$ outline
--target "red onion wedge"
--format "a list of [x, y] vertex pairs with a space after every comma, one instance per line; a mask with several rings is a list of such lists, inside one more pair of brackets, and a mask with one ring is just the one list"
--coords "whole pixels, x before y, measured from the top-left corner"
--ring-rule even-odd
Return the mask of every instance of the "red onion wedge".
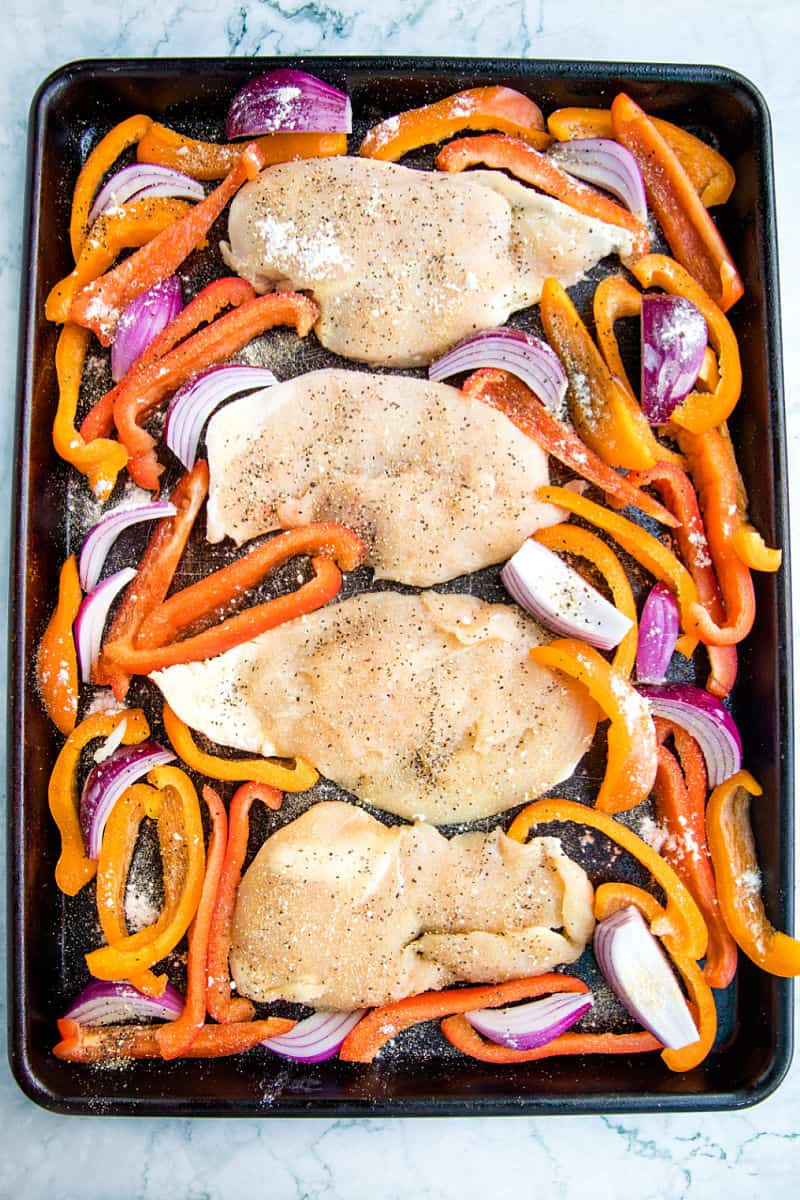
[[501, 570], [501, 579], [508, 592], [519, 605], [548, 628], [565, 636], [581, 638], [599, 649], [610, 650], [617, 646], [631, 628], [632, 622], [583, 578], [579, 573], [556, 554], [529, 538]]
[[699, 1036], [681, 990], [664, 951], [637, 908], [628, 905], [596, 925], [593, 942], [594, 952], [601, 971], [612, 990], [630, 1014], [666, 1047], [677, 1050], [696, 1042]]
[[710, 787], [714, 788], [741, 769], [742, 761], [742, 743], [737, 727], [730, 713], [720, 700], [701, 688], [686, 684], [663, 684], [638, 687], [638, 692], [648, 700], [652, 714], [673, 721], [685, 729], [699, 744], [705, 759]]
[[604, 190], [617, 198], [642, 222], [646, 224], [648, 215], [645, 188], [640, 169], [633, 155], [624, 147], [611, 139], [601, 138], [588, 138], [558, 143], [548, 151], [548, 155], [565, 171]]
[[204, 425], [214, 411], [226, 401], [236, 395], [277, 384], [276, 378], [269, 369], [236, 364], [230, 364], [209, 368], [186, 383], [173, 397], [168, 410], [165, 433], [167, 445], [189, 471], [194, 465], [198, 446]]
[[120, 720], [114, 729], [95, 751], [93, 755], [93, 759], [95, 763], [100, 763], [105, 761], [110, 758], [123, 742], [124, 737], [127, 725], [127, 718]]
[[641, 323], [641, 403], [645, 415], [650, 424], [659, 425], [665, 423], [694, 386], [703, 363], [708, 337], [706, 321], [694, 304], [683, 296], [643, 295], [642, 300]]
[[81, 603], [73, 627], [78, 661], [82, 682], [91, 682], [92, 669], [99, 653], [103, 632], [110, 608], [119, 591], [129, 583], [136, 575], [136, 570], [132, 567], [123, 569], [109, 576], [86, 595]]
[[348, 1034], [360, 1022], [365, 1010], [358, 1010], [353, 1012], [316, 1012], [300, 1022], [287, 1034], [265, 1040], [262, 1044], [271, 1051], [284, 1057], [308, 1063], [315, 1063], [325, 1061], [335, 1056]]
[[113, 381], [118, 382], [168, 324], [181, 312], [183, 305], [180, 279], [175, 274], [154, 285], [131, 302], [123, 311], [118, 321], [111, 349], [111, 370]]
[[465, 1014], [466, 1018], [475, 1029], [490, 1040], [513, 1049], [528, 1050], [544, 1045], [568, 1030], [595, 1004], [591, 993], [578, 994], [555, 994], [510, 1008], [476, 1010]]
[[79, 577], [81, 585], [85, 592], [91, 591], [97, 584], [111, 546], [122, 531], [130, 526], [143, 522], [175, 515], [177, 511], [174, 505], [166, 500], [128, 508], [117, 508], [105, 514], [89, 531], [82, 546], [79, 562]]
[[662, 582], [658, 582], [649, 593], [643, 606], [639, 627], [636, 660], [636, 672], [639, 683], [655, 684], [664, 682], [679, 634], [680, 618], [677, 602], [671, 590]]
[[564, 368], [556, 353], [542, 340], [516, 328], [504, 327], [472, 334], [429, 366], [429, 378], [440, 381], [459, 373], [486, 367], [492, 367], [509, 371], [531, 388], [552, 415], [564, 416], [564, 404], [568, 383]]
[[87, 848], [87, 854], [90, 859], [96, 859], [99, 855], [105, 823], [116, 802], [125, 790], [153, 768], [174, 761], [176, 755], [152, 740], [135, 746], [120, 747], [109, 759], [93, 767], [84, 784], [80, 800], [80, 822]]
[[202, 183], [179, 171], [159, 165], [137, 162], [120, 169], [98, 191], [88, 217], [89, 227], [104, 212], [112, 208], [146, 196], [162, 196], [199, 201], [204, 199], [205, 193]]
[[226, 137], [232, 139], [282, 132], [352, 133], [352, 115], [350, 99], [345, 93], [314, 76], [298, 70], [281, 68], [252, 79], [233, 97], [227, 114]]
[[110, 982], [95, 980], [88, 984], [63, 1015], [83, 1025], [101, 1025], [121, 1023], [152, 1018], [167, 1021], [174, 1020], [182, 1014], [185, 999], [172, 985], [167, 984], [164, 993], [158, 998], [146, 995], [129, 983], [121, 981]]

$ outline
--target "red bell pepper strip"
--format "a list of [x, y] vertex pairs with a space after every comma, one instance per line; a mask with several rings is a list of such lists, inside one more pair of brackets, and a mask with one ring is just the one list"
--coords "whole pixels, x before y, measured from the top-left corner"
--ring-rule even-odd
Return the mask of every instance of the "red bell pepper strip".
[[280, 809], [282, 801], [282, 791], [262, 783], [246, 782], [235, 791], [230, 804], [227, 845], [215, 899], [208, 946], [206, 1004], [208, 1014], [219, 1023], [251, 1021], [255, 1011], [253, 1003], [244, 997], [232, 998], [229, 969], [230, 940], [234, 908], [249, 838], [249, 810], [254, 800], [261, 800], [272, 810]]
[[623, 1034], [603, 1033], [582, 1033], [568, 1032], [535, 1049], [527, 1050], [514, 1049], [484, 1039], [464, 1016], [451, 1016], [441, 1021], [441, 1030], [446, 1039], [457, 1049], [466, 1055], [480, 1061], [501, 1065], [537, 1061], [558, 1056], [602, 1054], [633, 1054], [663, 1050], [662, 1044], [649, 1033], [642, 1031]]
[[520, 138], [499, 134], [489, 134], [484, 136], [464, 138], [449, 143], [438, 154], [436, 164], [438, 169], [452, 174], [483, 163], [490, 168], [507, 170], [523, 182], [533, 186], [588, 217], [622, 228], [632, 235], [631, 262], [646, 255], [650, 247], [650, 237], [646, 226], [631, 212], [602, 193], [564, 172], [548, 157]]
[[646, 113], [627, 94], [619, 93], [611, 105], [614, 137], [634, 155], [642, 173], [649, 202], [675, 257], [725, 313], [744, 294], [744, 286], [731, 256], [679, 159]]
[[[128, 1059], [160, 1058], [161, 1054], [157, 1035], [159, 1029], [151, 1025], [126, 1025], [84, 1026], [69, 1018], [62, 1018], [57, 1022], [61, 1040], [53, 1049], [55, 1056], [62, 1060], [77, 1063], [112, 1062]], [[292, 1020], [272, 1017], [265, 1020], [248, 1022], [240, 1025], [204, 1025], [182, 1056], [188, 1058], [213, 1058], [239, 1054], [257, 1046], [263, 1041], [289, 1032], [297, 1022]]]
[[104, 346], [111, 343], [120, 313], [134, 299], [158, 282], [173, 274], [204, 237], [231, 198], [246, 180], [255, 178], [263, 165], [263, 159], [256, 146], [250, 144], [244, 151], [235, 166], [219, 186], [185, 215], [112, 270], [83, 288], [74, 299], [70, 311], [70, 320], [92, 330]]
[[115, 126], [94, 146], [81, 170], [74, 190], [70, 223], [70, 238], [73, 256], [77, 262], [88, 231], [88, 218], [94, 198], [104, 177], [122, 153], [131, 146], [136, 145], [147, 133], [153, 123], [151, 118], [140, 114], [130, 117]]
[[[138, 145], [137, 157], [140, 162], [157, 164], [181, 171], [200, 181], [220, 179], [233, 169], [244, 148], [242, 143], [215, 143], [200, 141], [178, 133], [170, 128], [153, 121]], [[345, 155], [347, 151], [347, 135], [342, 133], [275, 133], [254, 139], [266, 166], [298, 159]]]
[[82, 594], [75, 555], [71, 555], [65, 562], [60, 572], [57, 603], [38, 647], [36, 665], [37, 686], [46, 712], [61, 733], [67, 736], [74, 729], [77, 717], [79, 686], [76, 648], [72, 628], [82, 601]]

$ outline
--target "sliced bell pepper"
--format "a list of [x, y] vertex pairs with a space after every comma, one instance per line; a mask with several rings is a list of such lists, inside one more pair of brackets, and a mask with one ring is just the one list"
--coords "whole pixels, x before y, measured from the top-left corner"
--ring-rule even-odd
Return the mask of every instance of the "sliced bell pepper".
[[61, 838], [61, 850], [55, 872], [56, 883], [60, 890], [70, 896], [76, 895], [95, 875], [98, 863], [86, 856], [79, 816], [79, 798], [77, 776], [81, 752], [92, 739], [108, 737], [124, 719], [125, 726], [122, 742], [128, 745], [142, 743], [149, 735], [149, 727], [143, 712], [137, 708], [114, 714], [95, 713], [85, 718], [69, 735], [56, 760], [48, 783], [48, 801], [51, 814], [58, 827]]
[[[672, 123], [656, 117], [651, 117], [653, 124], [678, 157], [706, 208], [727, 202], [735, 185], [735, 173], [730, 163], [717, 151], [698, 138]], [[562, 108], [551, 114], [547, 120], [548, 130], [559, 142], [587, 138], [614, 138], [611, 111], [606, 109]]]
[[464, 1016], [451, 1016], [441, 1021], [441, 1030], [446, 1039], [461, 1052], [480, 1061], [496, 1064], [509, 1064], [536, 1061], [559, 1056], [601, 1054], [633, 1054], [662, 1050], [662, 1044], [648, 1032], [642, 1031], [624, 1034], [567, 1032], [537, 1048], [529, 1050], [514, 1049], [484, 1039]]
[[206, 1004], [208, 1014], [216, 1021], [222, 1023], [250, 1021], [253, 1017], [255, 1009], [251, 1001], [243, 997], [232, 998], [229, 968], [229, 958], [232, 922], [237, 893], [247, 849], [249, 833], [249, 810], [254, 800], [261, 800], [269, 809], [278, 810], [282, 802], [282, 793], [269, 785], [246, 782], [235, 791], [230, 804], [227, 845], [215, 899], [208, 946]]
[[615, 607], [633, 622], [631, 628], [619, 644], [612, 661], [614, 669], [626, 679], [630, 677], [635, 661], [638, 641], [637, 612], [633, 595], [625, 570], [611, 548], [597, 536], [579, 526], [564, 523], [538, 530], [533, 536], [536, 541], [550, 550], [584, 558], [595, 566], [608, 584]]
[[675, 518], [645, 492], [632, 488], [627, 481], [586, 446], [569, 425], [553, 416], [525, 384], [509, 372], [493, 368], [482, 368], [472, 373], [463, 384], [462, 390], [465, 395], [479, 399], [502, 412], [524, 433], [555, 458], [624, 504], [637, 507], [662, 524], [676, 525]]
[[77, 656], [72, 627], [82, 600], [82, 594], [75, 555], [71, 555], [61, 567], [57, 603], [39, 644], [37, 655], [36, 674], [39, 693], [47, 714], [62, 734], [68, 735], [75, 727], [77, 717], [79, 689]]
[[543, 149], [550, 144], [551, 139], [544, 129], [544, 121], [541, 111], [535, 103], [518, 91], [506, 87], [492, 86], [468, 89], [422, 107], [406, 111], [381, 122], [368, 131], [359, 149], [359, 154], [364, 157], [394, 162], [411, 151], [429, 144], [437, 144], [463, 130], [501, 130]]
[[553, 973], [494, 985], [478, 986], [422, 993], [372, 1010], [348, 1033], [338, 1053], [341, 1061], [366, 1063], [372, 1061], [384, 1045], [403, 1031], [417, 1024], [453, 1014], [491, 1007], [499, 1007], [551, 993], [586, 993], [589, 989], [583, 981], [567, 975]]
[[642, 173], [649, 202], [675, 257], [693, 276], [708, 295], [725, 312], [744, 294], [744, 286], [728, 249], [699, 197], [691, 180], [675, 153], [646, 113], [627, 94], [621, 93], [614, 98], [611, 108], [614, 137], [633, 154]]
[[114, 402], [114, 418], [121, 441], [129, 452], [128, 472], [138, 485], [149, 490], [156, 490], [162, 469], [153, 451], [156, 441], [138, 422], [151, 414], [194, 373], [229, 358], [259, 334], [277, 325], [294, 325], [300, 338], [306, 336], [319, 316], [319, 309], [308, 297], [295, 293], [270, 293], [246, 302], [236, 309], [217, 319], [141, 370], [134, 372], [122, 382]]
[[105, 501], [110, 496], [119, 473], [127, 464], [128, 452], [119, 442], [103, 437], [85, 439], [75, 428], [80, 388], [89, 339], [89, 332], [68, 322], [60, 333], [56, 350], [55, 361], [59, 392], [58, 404], [53, 426], [53, 443], [58, 455], [86, 476], [92, 491], [98, 499]]
[[671, 294], [686, 297], [697, 307], [706, 321], [709, 341], [717, 357], [718, 383], [712, 391], [695, 389], [675, 408], [671, 416], [671, 423], [696, 433], [703, 433], [725, 422], [739, 400], [742, 384], [741, 362], [737, 340], [730, 323], [722, 311], [694, 278], [679, 263], [665, 255], [650, 254], [631, 267], [632, 272], [642, 287], [660, 287]]
[[706, 812], [706, 832], [715, 873], [720, 907], [727, 927], [740, 948], [751, 960], [768, 973], [786, 978], [800, 975], [800, 941], [775, 929], [766, 914], [761, 896], [761, 875], [750, 820], [750, 797], [762, 795], [762, 788], [747, 771], [740, 771], [713, 790]]
[[609, 720], [607, 764], [604, 779], [596, 799], [596, 809], [609, 814], [624, 811], [639, 805], [650, 793], [656, 775], [657, 753], [655, 730], [647, 703], [620, 672], [615, 670], [600, 653], [586, 643], [567, 638], [531, 648], [530, 655], [537, 664], [558, 670], [582, 683]]
[[318, 781], [319, 774], [312, 765], [301, 758], [295, 758], [293, 767], [286, 766], [282, 762], [265, 758], [249, 758], [233, 759], [216, 756], [201, 750], [194, 741], [189, 728], [165, 702], [163, 710], [163, 721], [169, 740], [179, 757], [192, 769], [211, 778], [223, 781], [251, 781], [265, 783], [280, 790], [291, 793], [306, 791]]
[[81, 289], [72, 302], [69, 312], [69, 319], [94, 331], [103, 345], [108, 345], [113, 339], [117, 321], [123, 309], [134, 299], [158, 282], [173, 274], [203, 239], [228, 202], [246, 180], [255, 178], [264, 162], [256, 146], [249, 144], [221, 184], [182, 217], [110, 271]]
[[[244, 143], [216, 143], [197, 140], [181, 134], [157, 122], [153, 122], [138, 144], [137, 157], [140, 162], [157, 164], [181, 171], [200, 181], [220, 180], [234, 168], [244, 149]], [[266, 166], [301, 159], [345, 155], [347, 151], [347, 136], [342, 133], [284, 133], [268, 135], [254, 139]]]
[[113, 127], [97, 144], [90, 153], [79, 174], [73, 195], [70, 225], [70, 238], [73, 256], [77, 262], [88, 231], [88, 218], [94, 198], [105, 175], [124, 151], [139, 142], [147, 133], [153, 123], [151, 118], [140, 114], [130, 117]]
[[[161, 1053], [157, 1036], [158, 1026], [133, 1024], [123, 1025], [85, 1026], [67, 1017], [57, 1021], [61, 1040], [53, 1049], [55, 1056], [62, 1060], [76, 1063], [113, 1062], [128, 1059], [161, 1058]], [[242, 1025], [204, 1025], [198, 1032], [194, 1041], [183, 1053], [184, 1058], [216, 1058], [242, 1053], [257, 1046], [263, 1041], [289, 1032], [297, 1022], [292, 1020], [273, 1017], [264, 1020], [248, 1022]]]
[[556, 163], [527, 142], [504, 134], [489, 134], [479, 137], [462, 138], [449, 143], [437, 154], [436, 165], [439, 170], [452, 173], [482, 164], [494, 169], [506, 170], [523, 182], [533, 186], [586, 216], [623, 229], [632, 235], [631, 252], [622, 261], [634, 261], [648, 253], [650, 246], [650, 237], [646, 226], [628, 209], [559, 168]]
[[735, 551], [740, 559], [749, 569], [769, 573], [775, 573], [780, 569], [782, 562], [782, 550], [768, 547], [760, 533], [748, 522], [740, 525], [733, 534], [732, 543]]

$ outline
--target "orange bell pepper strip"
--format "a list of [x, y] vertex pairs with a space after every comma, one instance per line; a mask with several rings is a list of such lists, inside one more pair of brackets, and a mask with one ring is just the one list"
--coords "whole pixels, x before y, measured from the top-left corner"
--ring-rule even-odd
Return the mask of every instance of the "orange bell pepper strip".
[[462, 390], [465, 395], [479, 399], [502, 412], [527, 436], [534, 440], [549, 454], [615, 498], [622, 504], [637, 507], [662, 524], [673, 526], [677, 523], [672, 515], [645, 492], [631, 487], [626, 478], [618, 473], [588, 448], [569, 425], [550, 414], [530, 388], [509, 372], [493, 368], [481, 368], [472, 373], [463, 384]]
[[77, 295], [111, 268], [123, 249], [142, 247], [169, 229], [190, 212], [191, 205], [183, 200], [165, 197], [147, 197], [113, 208], [96, 219], [84, 243], [72, 272], [52, 287], [45, 304], [45, 315], [48, 320], [62, 324], [71, 321], [83, 326], [86, 322], [75, 322], [70, 312]]
[[77, 776], [81, 753], [87, 744], [94, 739], [108, 737], [124, 719], [126, 725], [122, 743], [129, 745], [142, 743], [149, 735], [149, 726], [142, 711], [137, 708], [114, 714], [93, 714], [85, 718], [69, 735], [56, 760], [48, 783], [48, 802], [50, 811], [61, 835], [61, 850], [55, 872], [56, 885], [67, 895], [74, 896], [96, 875], [97, 861], [87, 858], [79, 816], [79, 798]]
[[212, 916], [222, 868], [227, 838], [227, 815], [220, 796], [211, 787], [203, 786], [202, 794], [212, 819], [212, 826], [207, 853], [205, 874], [199, 904], [188, 934], [188, 950], [187, 981], [184, 1006], [180, 1017], [159, 1027], [155, 1032], [162, 1058], [169, 1060], [183, 1056], [195, 1040], [205, 1022], [206, 1012], [207, 962]]
[[121, 441], [129, 452], [128, 472], [138, 485], [149, 490], [157, 489], [159, 476], [162, 470], [153, 451], [155, 440], [139, 423], [150, 415], [195, 372], [227, 359], [264, 331], [277, 325], [294, 325], [300, 338], [306, 336], [319, 316], [319, 309], [308, 297], [295, 293], [270, 293], [251, 300], [221, 317], [139, 371], [132, 372], [120, 386], [114, 404], [114, 418]]
[[733, 548], [744, 565], [750, 569], [768, 573], [775, 573], [780, 569], [782, 562], [782, 550], [768, 547], [760, 533], [750, 523], [746, 522], [741, 524], [734, 532], [732, 540]]
[[762, 789], [749, 772], [742, 770], [712, 791], [706, 813], [706, 832], [715, 873], [720, 907], [727, 927], [741, 950], [757, 965], [770, 974], [786, 978], [800, 976], [800, 941], [775, 929], [766, 914], [760, 892], [761, 877], [750, 820], [750, 797], [762, 795]]
[[[735, 173], [730, 163], [716, 150], [698, 138], [670, 122], [656, 117], [651, 117], [653, 124], [678, 157], [706, 208], [725, 203], [729, 199], [735, 185]], [[551, 114], [547, 120], [548, 130], [559, 142], [585, 138], [614, 138], [611, 111], [607, 109], [563, 108]]]
[[108, 345], [113, 339], [117, 321], [123, 310], [129, 303], [156, 283], [173, 274], [193, 250], [198, 246], [229, 201], [246, 180], [255, 178], [264, 162], [256, 146], [250, 144], [245, 149], [234, 167], [218, 187], [183, 216], [110, 271], [81, 289], [72, 302], [69, 313], [70, 320], [94, 331], [103, 345]]
[[686, 268], [724, 313], [744, 294], [744, 286], [729, 251], [698, 195], [693, 183], [676, 155], [647, 114], [627, 94], [619, 93], [611, 105], [614, 137], [633, 154], [642, 173], [649, 202], [675, 258]]
[[64, 563], [60, 573], [57, 603], [40, 642], [37, 653], [36, 676], [40, 696], [47, 714], [62, 734], [69, 735], [75, 727], [77, 718], [79, 687], [76, 649], [72, 628], [82, 600], [82, 596], [75, 555], [71, 555]]
[[147, 776], [147, 781], [154, 787], [163, 792], [161, 820], [175, 821], [177, 835], [172, 838], [171, 857], [173, 862], [165, 865], [165, 870], [179, 872], [183, 882], [177, 901], [166, 922], [159, 921], [149, 927], [149, 936], [141, 937], [144, 931], [88, 953], [85, 957], [90, 973], [96, 978], [110, 980], [127, 979], [151, 967], [173, 950], [186, 932], [197, 910], [201, 895], [206, 859], [200, 810], [196, 791], [188, 776], [179, 767], [155, 767]]
[[655, 437], [640, 407], [629, 390], [613, 377], [565, 289], [554, 277], [544, 281], [540, 305], [542, 323], [548, 341], [561, 360], [568, 378], [568, 405], [575, 429], [586, 444], [610, 466], [634, 469], [644, 469], [655, 464], [665, 453]]
[[699, 309], [707, 324], [709, 341], [717, 357], [718, 382], [712, 392], [696, 388], [675, 408], [671, 416], [671, 423], [696, 433], [703, 433], [727, 420], [738, 401], [742, 385], [741, 363], [737, 340], [730, 323], [720, 308], [693, 277], [678, 263], [664, 255], [650, 254], [631, 267], [632, 272], [642, 287], [660, 287], [671, 294], [686, 297]]
[[547, 147], [552, 139], [544, 130], [544, 121], [541, 111], [535, 103], [516, 90], [499, 86], [468, 89], [431, 104], [390, 117], [368, 131], [359, 149], [360, 156], [395, 162], [411, 151], [426, 145], [439, 143], [463, 130], [497, 130], [514, 135], [543, 149]]
[[86, 439], [75, 428], [80, 389], [89, 338], [88, 332], [73, 324], [66, 324], [60, 333], [56, 349], [55, 362], [59, 393], [57, 408], [53, 426], [53, 442], [57, 453], [86, 477], [95, 496], [104, 501], [110, 496], [119, 473], [127, 464], [128, 451], [117, 442], [104, 437]]
[[596, 807], [600, 812], [615, 813], [633, 808], [649, 796], [655, 779], [657, 763], [657, 749], [654, 724], [647, 703], [622, 675], [594, 648], [578, 640], [567, 638], [531, 648], [530, 657], [539, 664], [560, 671], [583, 684], [610, 722], [606, 772], [596, 800]]
[[579, 526], [564, 523], [538, 530], [533, 536], [534, 540], [552, 551], [584, 558], [595, 566], [609, 586], [615, 606], [632, 622], [631, 628], [617, 647], [612, 662], [614, 669], [626, 679], [630, 677], [635, 661], [638, 641], [637, 614], [634, 597], [624, 569], [611, 548], [597, 536]]
[[541, 824], [554, 821], [566, 821], [596, 829], [629, 853], [648, 870], [666, 895], [666, 908], [662, 919], [653, 930], [662, 940], [671, 955], [683, 955], [695, 961], [705, 955], [708, 935], [704, 919], [693, 897], [670, 865], [636, 834], [609, 815], [576, 802], [554, 796], [529, 805], [516, 816], [506, 836], [524, 844], [531, 831]]
[[88, 232], [88, 218], [94, 198], [105, 175], [124, 151], [139, 142], [147, 133], [153, 123], [149, 117], [140, 114], [131, 117], [116, 125], [93, 148], [79, 174], [73, 195], [70, 225], [70, 238], [73, 256], [77, 262]]
[[189, 728], [165, 702], [163, 709], [163, 722], [170, 742], [178, 755], [190, 768], [211, 778], [222, 781], [252, 781], [267, 784], [277, 789], [291, 793], [306, 791], [318, 781], [319, 774], [311, 764], [299, 757], [295, 758], [293, 768], [279, 761], [265, 758], [228, 759], [210, 754], [200, 749], [194, 741]]
[[[61, 1060], [76, 1063], [117, 1062], [128, 1059], [156, 1059], [161, 1057], [157, 1026], [130, 1024], [125, 1025], [85, 1026], [69, 1018], [62, 1018], [57, 1022], [61, 1040], [53, 1049], [54, 1055]], [[239, 1054], [256, 1047], [263, 1041], [289, 1032], [297, 1022], [287, 1019], [271, 1017], [264, 1020], [248, 1022], [242, 1025], [204, 1025], [190, 1046], [181, 1055], [186, 1058], [215, 1058]]]
[[[156, 164], [181, 171], [197, 180], [209, 181], [223, 178], [234, 168], [244, 149], [244, 143], [216, 143], [197, 140], [179, 133], [157, 122], [153, 122], [138, 144], [137, 157], [139, 162]], [[266, 166], [301, 159], [338, 156], [347, 154], [347, 136], [342, 133], [289, 133], [283, 132], [253, 139]]]
[[633, 1054], [662, 1050], [662, 1044], [647, 1031], [638, 1031], [624, 1034], [567, 1032], [539, 1047], [528, 1050], [513, 1049], [484, 1039], [464, 1016], [451, 1016], [441, 1021], [441, 1030], [446, 1039], [457, 1049], [472, 1058], [485, 1062], [501, 1065], [537, 1061], [558, 1056], [602, 1054]]
[[242, 867], [246, 856], [249, 833], [249, 810], [254, 800], [261, 800], [271, 810], [280, 809], [282, 802], [282, 792], [267, 785], [248, 782], [241, 785], [234, 794], [230, 804], [227, 846], [215, 898], [208, 945], [206, 1007], [209, 1015], [217, 1022], [224, 1023], [250, 1021], [256, 1011], [251, 1001], [243, 997], [232, 998], [229, 968], [229, 958], [232, 922]]
[[493, 169], [507, 170], [523, 182], [533, 186], [586, 216], [623, 229], [633, 236], [629, 258], [633, 261], [647, 254], [650, 248], [650, 236], [645, 224], [629, 210], [595, 189], [565, 172], [550, 159], [526, 141], [503, 134], [488, 134], [483, 136], [464, 138], [449, 143], [437, 154], [436, 165], [438, 169], [449, 173], [456, 172], [481, 164]]
[[445, 1016], [486, 1008], [495, 1008], [552, 993], [586, 993], [589, 989], [583, 981], [567, 975], [552, 973], [499, 984], [421, 993], [372, 1010], [348, 1033], [338, 1053], [341, 1061], [365, 1063], [373, 1061], [381, 1048], [401, 1032], [415, 1025]]

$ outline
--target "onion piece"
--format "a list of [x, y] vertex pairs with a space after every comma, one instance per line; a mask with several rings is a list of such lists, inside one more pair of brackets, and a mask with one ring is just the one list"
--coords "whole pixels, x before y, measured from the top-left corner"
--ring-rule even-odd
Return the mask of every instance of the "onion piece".
[[301, 1021], [289, 1033], [263, 1041], [262, 1045], [280, 1056], [308, 1063], [315, 1063], [325, 1061], [335, 1056], [347, 1035], [360, 1021], [366, 1010], [357, 1010], [351, 1013], [336, 1011], [320, 1011]]
[[705, 759], [710, 787], [714, 788], [741, 769], [742, 761], [742, 746], [740, 734], [730, 713], [721, 701], [703, 689], [687, 684], [644, 685], [637, 689], [648, 701], [652, 713], [678, 724], [697, 740]]
[[632, 622], [591, 585], [573, 568], [556, 554], [532, 539], [528, 539], [502, 569], [501, 579], [508, 592], [519, 605], [548, 628], [565, 636], [581, 638], [599, 649], [610, 650], [617, 646], [632, 627]]
[[567, 173], [601, 188], [616, 197], [643, 223], [647, 222], [648, 213], [644, 183], [640, 169], [633, 155], [623, 146], [609, 138], [586, 138], [555, 144], [548, 152], [548, 156]]
[[475, 1010], [465, 1014], [466, 1018], [475, 1029], [493, 1042], [515, 1049], [525, 1050], [534, 1049], [547, 1043], [567, 1031], [595, 1004], [591, 993], [577, 994], [556, 994], [540, 998], [524, 1004], [508, 1008]]
[[205, 199], [205, 192], [202, 183], [177, 170], [160, 165], [136, 162], [117, 171], [97, 193], [88, 216], [89, 227], [103, 213], [114, 207], [123, 205], [144, 195], [172, 197], [198, 201]]
[[276, 384], [278, 380], [269, 369], [240, 364], [230, 364], [210, 368], [195, 376], [178, 390], [170, 403], [166, 419], [165, 438], [167, 445], [189, 471], [194, 465], [198, 446], [204, 425], [213, 412], [224, 402], [236, 395]]
[[493, 367], [509, 371], [531, 388], [552, 415], [564, 416], [564, 403], [568, 385], [566, 372], [558, 356], [547, 343], [521, 330], [504, 327], [480, 332], [469, 336], [429, 366], [429, 378], [437, 382], [459, 373], [485, 367]]
[[594, 932], [593, 947], [598, 964], [609, 986], [626, 1009], [637, 1021], [666, 1047], [677, 1050], [698, 1041], [699, 1033], [693, 1021], [682, 992], [663, 949], [648, 927], [639, 910], [631, 905], [620, 909], [597, 925]]
[[708, 342], [708, 331], [705, 319], [695, 305], [684, 296], [642, 295], [641, 326], [641, 403], [646, 418], [651, 424], [660, 425], [668, 421], [677, 405], [682, 402], [693, 388], [702, 367]]
[[99, 654], [103, 632], [110, 608], [119, 591], [131, 581], [137, 573], [135, 568], [129, 567], [121, 570], [109, 576], [88, 593], [82, 601], [73, 626], [78, 661], [82, 681], [86, 683], [91, 682], [92, 669]]
[[148, 741], [135, 746], [121, 747], [107, 760], [93, 767], [84, 784], [80, 800], [79, 818], [87, 849], [89, 859], [96, 859], [99, 855], [105, 823], [116, 802], [126, 789], [154, 767], [164, 765], [175, 760], [175, 754], [154, 741]]
[[679, 634], [680, 619], [677, 601], [671, 590], [662, 582], [658, 582], [651, 590], [644, 603], [639, 624], [636, 660], [636, 674], [639, 682], [656, 684], [664, 681]]
[[232, 99], [226, 119], [226, 138], [232, 139], [282, 132], [352, 133], [352, 111], [349, 97], [343, 92], [313, 75], [293, 69], [279, 68], [251, 80]]
[[89, 530], [82, 547], [79, 560], [79, 577], [81, 585], [85, 592], [89, 592], [96, 586], [111, 546], [124, 529], [139, 523], [175, 515], [177, 510], [173, 504], [167, 501], [160, 501], [128, 508], [117, 508], [107, 513]]
[[158, 282], [127, 305], [120, 316], [111, 349], [111, 373], [113, 381], [118, 382], [168, 324], [181, 312], [183, 305], [180, 279], [176, 274]]
[[141, 992], [128, 982], [94, 980], [88, 984], [63, 1015], [83, 1025], [107, 1025], [151, 1018], [169, 1021], [181, 1016], [184, 1005], [184, 997], [168, 982], [161, 997], [155, 998]]
[[94, 753], [93, 757], [94, 763], [100, 763], [109, 759], [122, 743], [127, 726], [127, 718], [125, 718], [118, 723], [109, 736], [105, 739]]

